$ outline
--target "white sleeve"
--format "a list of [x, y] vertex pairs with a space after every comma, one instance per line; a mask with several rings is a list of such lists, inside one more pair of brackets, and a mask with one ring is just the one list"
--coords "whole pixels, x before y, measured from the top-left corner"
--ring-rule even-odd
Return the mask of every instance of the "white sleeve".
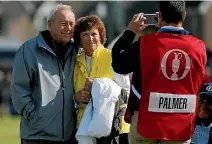
[[130, 90], [130, 79], [129, 75], [122, 75], [117, 73], [113, 71], [114, 75], [114, 80], [120, 87], [125, 89], [126, 90], [127, 90], [129, 96]]

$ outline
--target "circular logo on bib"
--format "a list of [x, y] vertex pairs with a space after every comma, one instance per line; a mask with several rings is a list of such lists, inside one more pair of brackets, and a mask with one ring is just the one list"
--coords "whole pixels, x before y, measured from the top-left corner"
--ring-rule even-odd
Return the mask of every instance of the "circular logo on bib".
[[[188, 73], [190, 69], [191, 61], [190, 63], [190, 58], [186, 52], [182, 50], [178, 49], [174, 49], [167, 51], [164, 55], [161, 62], [161, 69], [163, 74], [167, 79], [175, 81], [177, 80], [181, 80], [181, 79], [185, 78]], [[168, 60], [170, 62], [171, 60], [171, 63], [169, 63], [171, 68], [171, 71], [170, 69], [168, 73], [167, 71], [168, 69], [167, 64]], [[179, 70], [183, 70], [184, 71], [180, 74], [179, 75]]]

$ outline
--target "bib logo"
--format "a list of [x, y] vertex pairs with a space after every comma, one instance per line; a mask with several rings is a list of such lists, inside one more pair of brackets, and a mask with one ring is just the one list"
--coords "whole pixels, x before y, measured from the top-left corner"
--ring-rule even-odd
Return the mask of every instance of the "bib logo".
[[[190, 63], [190, 58], [187, 53], [179, 49], [172, 49], [165, 53], [165, 54], [162, 59], [161, 64], [161, 69], [163, 74], [167, 79], [175, 81], [178, 80], [183, 79], [188, 73], [190, 69], [191, 61]], [[171, 76], [168, 76], [166, 67], [167, 65], [167, 60], [170, 55], [174, 55], [174, 59], [172, 61], [172, 72]], [[181, 75], [180, 75], [177, 73], [181, 65], [181, 61], [184, 56], [185, 61], [185, 65], [183, 74]]]

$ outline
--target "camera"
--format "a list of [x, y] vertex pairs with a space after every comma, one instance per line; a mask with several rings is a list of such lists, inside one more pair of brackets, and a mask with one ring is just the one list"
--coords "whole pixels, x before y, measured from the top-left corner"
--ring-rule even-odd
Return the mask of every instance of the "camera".
[[145, 20], [144, 21], [142, 24], [151, 25], [155, 25], [159, 24], [159, 13], [155, 13], [153, 14], [143, 14], [143, 18], [144, 17], [147, 19]]

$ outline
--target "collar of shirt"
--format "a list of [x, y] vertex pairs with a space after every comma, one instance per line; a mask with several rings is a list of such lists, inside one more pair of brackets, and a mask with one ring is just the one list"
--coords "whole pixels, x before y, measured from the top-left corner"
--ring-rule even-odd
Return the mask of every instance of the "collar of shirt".
[[177, 31], [184, 30], [184, 28], [182, 27], [166, 26], [161, 27], [158, 31], [158, 32], [171, 31]]

